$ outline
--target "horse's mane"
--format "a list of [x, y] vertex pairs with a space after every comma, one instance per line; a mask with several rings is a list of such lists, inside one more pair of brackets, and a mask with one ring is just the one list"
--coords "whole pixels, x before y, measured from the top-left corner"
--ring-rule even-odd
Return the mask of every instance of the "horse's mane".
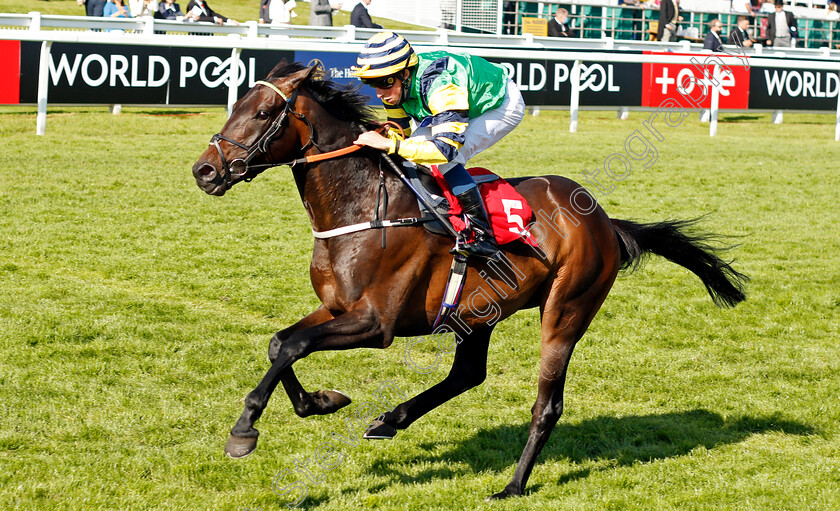
[[[328, 79], [315, 79], [311, 77], [300, 86], [307, 91], [332, 115], [340, 120], [359, 123], [370, 129], [378, 125], [376, 113], [368, 104], [368, 97], [358, 93], [359, 86], [350, 84], [346, 85], [340, 85]], [[297, 62], [283, 64], [282, 61], [269, 75], [269, 80], [285, 77], [306, 68], [307, 67]]]

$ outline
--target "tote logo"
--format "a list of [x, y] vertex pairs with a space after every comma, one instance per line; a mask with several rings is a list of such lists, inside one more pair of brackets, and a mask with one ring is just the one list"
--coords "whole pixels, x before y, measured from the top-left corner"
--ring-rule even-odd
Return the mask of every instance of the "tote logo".
[[716, 81], [719, 94], [720, 108], [735, 109], [744, 109], [748, 108], [750, 73], [744, 66], [725, 66], [717, 80], [713, 79], [714, 65], [669, 64], [644, 63], [643, 68], [642, 106], [656, 107], [669, 98], [684, 96], [702, 98], [693, 108], [711, 108], [711, 90]]

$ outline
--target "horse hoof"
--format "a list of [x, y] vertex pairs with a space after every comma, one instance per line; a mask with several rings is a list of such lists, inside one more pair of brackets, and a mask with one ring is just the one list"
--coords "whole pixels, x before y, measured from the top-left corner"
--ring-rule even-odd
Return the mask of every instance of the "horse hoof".
[[365, 432], [363, 436], [366, 439], [392, 439], [397, 434], [397, 430], [393, 427], [380, 420], [374, 420]]
[[225, 452], [229, 457], [237, 459], [247, 456], [255, 450], [257, 442], [257, 437], [246, 437], [236, 436], [231, 434], [225, 446]]
[[506, 499], [514, 495], [506, 489], [502, 491], [487, 497], [484, 502], [492, 502], [498, 500]]
[[348, 405], [352, 402], [351, 398], [342, 392], [335, 390], [327, 390], [318, 392], [320, 400], [322, 403], [320, 407], [320, 414], [327, 414], [332, 413]]

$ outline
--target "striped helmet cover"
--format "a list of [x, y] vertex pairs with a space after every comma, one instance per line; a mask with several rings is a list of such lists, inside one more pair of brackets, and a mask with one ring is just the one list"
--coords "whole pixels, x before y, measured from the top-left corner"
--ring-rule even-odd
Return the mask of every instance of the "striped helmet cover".
[[375, 34], [367, 42], [357, 58], [357, 65], [352, 68], [354, 75], [360, 78], [376, 78], [389, 76], [418, 63], [418, 57], [406, 39], [393, 32], [387, 31]]

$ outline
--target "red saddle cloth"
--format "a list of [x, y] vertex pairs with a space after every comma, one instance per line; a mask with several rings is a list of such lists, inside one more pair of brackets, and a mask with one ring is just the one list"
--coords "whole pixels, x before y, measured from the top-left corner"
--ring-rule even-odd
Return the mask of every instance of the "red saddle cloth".
[[[537, 242], [530, 234], [526, 227], [533, 220], [533, 212], [525, 199], [504, 179], [485, 168], [475, 167], [467, 170], [477, 183], [491, 223], [495, 239], [499, 245], [510, 243], [518, 240], [533, 246], [538, 246]], [[441, 188], [450, 206], [448, 213], [450, 221], [455, 229], [460, 232], [466, 229], [466, 224], [461, 216], [462, 209], [456, 197], [436, 165], [431, 165], [432, 174]]]

